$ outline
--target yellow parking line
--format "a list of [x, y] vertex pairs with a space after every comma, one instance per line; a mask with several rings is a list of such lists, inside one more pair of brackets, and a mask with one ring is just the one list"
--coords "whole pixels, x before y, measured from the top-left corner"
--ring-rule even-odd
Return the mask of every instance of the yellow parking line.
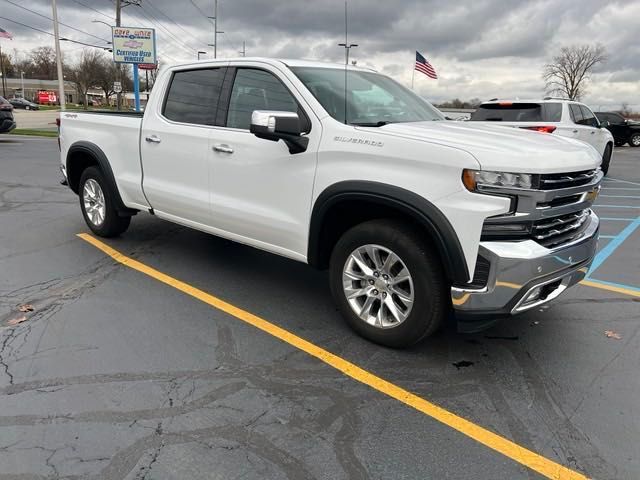
[[263, 331], [316, 358], [357, 381], [401, 402], [523, 465], [550, 479], [563, 480], [587, 480], [586, 476], [561, 465], [455, 414], [420, 397], [292, 333], [259, 317], [188, 284], [172, 277], [129, 257], [128, 257], [88, 234], [78, 234], [78, 236], [122, 264], [151, 277]]
[[589, 280], [583, 280], [579, 283], [588, 286], [595, 288], [606, 290], [624, 294], [636, 297], [640, 297], [640, 292], [625, 288], [612, 285], [609, 285]]

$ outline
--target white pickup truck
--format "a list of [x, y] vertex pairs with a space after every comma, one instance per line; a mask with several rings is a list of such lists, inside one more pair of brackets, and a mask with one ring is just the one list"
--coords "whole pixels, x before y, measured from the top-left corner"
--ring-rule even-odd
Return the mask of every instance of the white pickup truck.
[[578, 141], [535, 132], [448, 121], [432, 105], [388, 77], [366, 69], [307, 61], [246, 58], [183, 64], [165, 68], [158, 77], [143, 116], [135, 114], [65, 112], [61, 116], [61, 168], [70, 188], [79, 195], [81, 210], [91, 231], [106, 238], [125, 232], [134, 214], [143, 211], [170, 221], [329, 270], [331, 290], [340, 312], [352, 328], [371, 341], [394, 347], [410, 345], [434, 332], [451, 311], [456, 314], [461, 331], [477, 331], [504, 316], [525, 311], [555, 298], [584, 277], [596, 250], [599, 220], [590, 208], [602, 182], [601, 158], [594, 149]]

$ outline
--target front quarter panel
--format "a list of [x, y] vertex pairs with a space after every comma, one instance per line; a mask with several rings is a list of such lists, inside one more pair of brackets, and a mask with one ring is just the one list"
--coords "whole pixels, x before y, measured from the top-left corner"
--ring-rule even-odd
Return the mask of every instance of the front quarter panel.
[[323, 191], [330, 186], [343, 181], [367, 181], [383, 183], [404, 189], [422, 196], [440, 210], [448, 220], [457, 234], [464, 253], [469, 273], [472, 278], [476, 260], [482, 227], [485, 217], [507, 212], [511, 203], [508, 199], [474, 194], [467, 191], [460, 180], [464, 168], [479, 169], [479, 164], [471, 154], [460, 149], [424, 141], [403, 138], [382, 133], [374, 128], [356, 128], [341, 124], [328, 117], [324, 122], [324, 133], [318, 156], [318, 168], [314, 190], [314, 202]]

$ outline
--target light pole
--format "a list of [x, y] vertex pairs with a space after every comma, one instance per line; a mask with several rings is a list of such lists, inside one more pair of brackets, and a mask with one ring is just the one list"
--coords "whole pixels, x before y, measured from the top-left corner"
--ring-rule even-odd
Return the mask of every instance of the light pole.
[[57, 67], [57, 71], [59, 91], [59, 95], [60, 107], [63, 112], [66, 108], [66, 102], [64, 88], [64, 80], [63, 76], [61, 52], [60, 46], [59, 29], [58, 21], [57, 12], [56, 0], [52, 0], [52, 9], [54, 29], [54, 34], [56, 54]]
[[200, 56], [201, 54], [205, 55], [208, 53], [204, 51], [198, 51], [197, 54], [197, 59], [200, 60]]
[[24, 73], [25, 72], [21, 71], [21, 86], [22, 98], [27, 98], [25, 97], [24, 80]]

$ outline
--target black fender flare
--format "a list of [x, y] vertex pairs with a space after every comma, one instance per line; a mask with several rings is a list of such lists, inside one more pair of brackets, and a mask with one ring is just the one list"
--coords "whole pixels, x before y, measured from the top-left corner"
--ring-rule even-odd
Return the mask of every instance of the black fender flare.
[[463, 250], [455, 230], [442, 212], [434, 205], [423, 197], [411, 191], [395, 186], [377, 182], [367, 181], [342, 181], [327, 187], [319, 196], [314, 204], [311, 215], [307, 259], [309, 264], [318, 267], [323, 267], [321, 255], [322, 247], [320, 243], [325, 217], [331, 208], [339, 203], [353, 200], [371, 202], [389, 207], [407, 214], [427, 231], [438, 250], [447, 276], [454, 283], [467, 283], [470, 277]]
[[110, 187], [118, 214], [122, 216], [129, 216], [137, 214], [137, 210], [126, 207], [120, 195], [112, 169], [106, 155], [96, 144], [86, 141], [78, 141], [71, 145], [67, 153], [65, 164], [69, 187], [78, 195], [79, 185], [71, 180], [77, 178], [79, 180], [81, 173], [74, 170], [76, 167], [70, 160], [74, 155], [80, 153], [84, 156], [89, 156], [96, 161]]

